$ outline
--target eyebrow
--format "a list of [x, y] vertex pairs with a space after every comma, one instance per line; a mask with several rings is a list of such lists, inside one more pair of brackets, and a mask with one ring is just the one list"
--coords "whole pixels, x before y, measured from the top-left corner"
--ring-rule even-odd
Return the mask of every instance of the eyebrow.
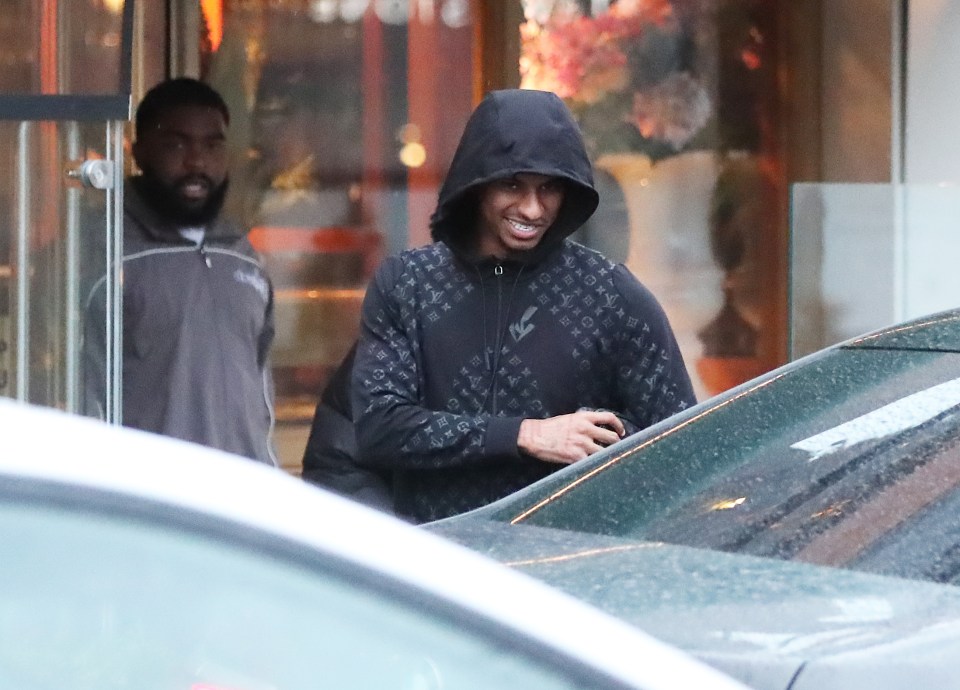
[[178, 129], [174, 129], [160, 128], [158, 133], [162, 136], [180, 138], [180, 139], [215, 140], [226, 140], [226, 135], [223, 131], [195, 136], [188, 132]]

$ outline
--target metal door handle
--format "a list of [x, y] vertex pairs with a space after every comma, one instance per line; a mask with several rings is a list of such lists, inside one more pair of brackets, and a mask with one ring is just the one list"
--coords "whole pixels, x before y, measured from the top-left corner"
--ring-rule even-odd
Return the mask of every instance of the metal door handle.
[[101, 159], [83, 160], [76, 168], [69, 169], [66, 173], [69, 178], [77, 180], [85, 187], [103, 190], [110, 189], [114, 183], [115, 166], [113, 162]]

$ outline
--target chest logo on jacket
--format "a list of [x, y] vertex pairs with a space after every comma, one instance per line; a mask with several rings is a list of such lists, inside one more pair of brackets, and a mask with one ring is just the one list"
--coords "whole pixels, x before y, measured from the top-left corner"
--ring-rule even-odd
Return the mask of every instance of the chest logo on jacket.
[[518, 321], [510, 325], [509, 330], [515, 342], [518, 342], [531, 333], [535, 329], [535, 325], [529, 321], [537, 310], [537, 307], [531, 305], [524, 313]]
[[618, 300], [619, 295], [612, 294], [608, 293], [603, 293], [603, 307], [608, 309], [612, 309], [616, 308]]

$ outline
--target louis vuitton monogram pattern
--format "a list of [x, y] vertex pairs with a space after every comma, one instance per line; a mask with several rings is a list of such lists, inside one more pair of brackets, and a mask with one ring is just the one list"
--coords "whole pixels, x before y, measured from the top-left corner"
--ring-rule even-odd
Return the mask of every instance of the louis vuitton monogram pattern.
[[[361, 412], [358, 433], [363, 454], [400, 469], [411, 506], [397, 493], [398, 506], [422, 520], [455, 513], [492, 501], [557, 468], [516, 453], [516, 432], [521, 418], [545, 418], [585, 407], [615, 410], [632, 433], [693, 403], [693, 394], [674, 339], [658, 303], [623, 266], [614, 265], [597, 252], [568, 241], [539, 266], [466, 266], [442, 243], [408, 251], [385, 262], [369, 292], [364, 307], [364, 331], [354, 380]], [[506, 426], [513, 430], [513, 439], [500, 439]]]

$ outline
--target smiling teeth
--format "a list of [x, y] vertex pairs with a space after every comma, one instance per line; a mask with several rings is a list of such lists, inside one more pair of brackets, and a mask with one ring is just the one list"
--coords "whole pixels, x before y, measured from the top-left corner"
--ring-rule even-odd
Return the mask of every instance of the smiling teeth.
[[519, 231], [523, 233], [528, 233], [535, 232], [536, 230], [535, 226], [519, 223], [516, 221], [510, 220], [511, 224]]

